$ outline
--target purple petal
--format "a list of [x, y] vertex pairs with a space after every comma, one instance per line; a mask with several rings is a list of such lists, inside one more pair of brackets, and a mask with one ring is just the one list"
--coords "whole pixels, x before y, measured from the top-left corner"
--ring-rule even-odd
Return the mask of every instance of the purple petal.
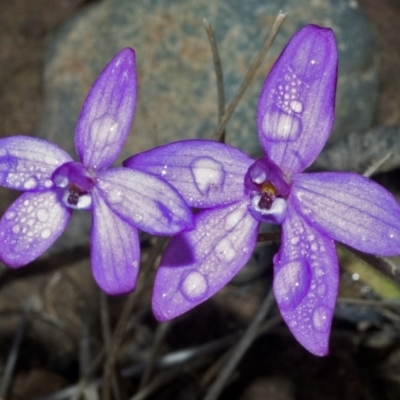
[[226, 145], [212, 141], [200, 140], [186, 140], [159, 147], [143, 153], [133, 156], [122, 164], [127, 167], [134, 168], [153, 173], [173, 185], [191, 207], [205, 208], [228, 204], [241, 200], [244, 196], [244, 177], [248, 169], [254, 161], [246, 155], [238, 150]]
[[167, 183], [152, 174], [146, 172], [124, 168], [114, 168], [102, 172], [98, 178], [98, 187], [110, 208], [117, 214], [131, 224], [146, 232], [153, 234], [166, 235], [176, 234], [183, 230], [192, 228], [193, 224], [193, 214], [177, 191]]
[[379, 185], [368, 179], [353, 173], [336, 173], [324, 173], [302, 174], [296, 176], [290, 197], [306, 220], [317, 229], [332, 238], [364, 252], [383, 256], [400, 255], [400, 206], [391, 194]]
[[132, 49], [126, 48], [120, 52], [112, 59], [99, 76], [91, 89], [85, 101], [76, 127], [75, 144], [78, 155], [85, 166], [100, 170], [112, 164], [120, 152], [127, 138], [133, 118], [136, 100], [137, 86], [135, 63], [135, 54]]
[[280, 250], [274, 259], [274, 290], [276, 299], [283, 318], [296, 338], [307, 350], [316, 355], [322, 356], [327, 354], [331, 322], [338, 289], [338, 262], [334, 242], [326, 236], [311, 227], [298, 214], [290, 203], [288, 209], [288, 216], [282, 227], [282, 242]]
[[334, 34], [330, 29], [322, 28], [309, 24], [294, 35], [273, 67], [265, 82], [258, 101], [257, 119], [259, 139], [268, 157], [283, 170], [285, 174], [292, 175], [303, 170], [313, 162], [326, 142], [334, 122], [334, 109], [337, 74], [337, 51]]
[[21, 195], [8, 209], [0, 221], [0, 258], [3, 262], [11, 267], [16, 268], [24, 265], [30, 262], [39, 256], [51, 246], [64, 230], [68, 223], [71, 215], [71, 211], [63, 206], [59, 201], [55, 192], [51, 191], [32, 193], [28, 192]]
[[174, 318], [193, 308], [213, 295], [229, 282], [238, 271], [243, 267], [250, 257], [255, 246], [259, 223], [251, 217], [247, 210], [247, 202], [240, 202], [232, 205], [201, 212], [196, 215], [196, 227], [192, 231], [173, 237], [167, 246], [158, 269], [153, 292], [153, 311], [157, 319], [162, 321]]
[[93, 274], [98, 285], [107, 293], [111, 295], [116, 295], [126, 293], [134, 290], [136, 282], [140, 257], [140, 248], [137, 229], [119, 217], [111, 210], [98, 192], [94, 189], [93, 194], [93, 216], [91, 232], [91, 259]]
[[25, 136], [14, 136], [0, 139], [0, 185], [14, 189], [28, 191], [48, 190], [53, 184], [50, 178], [53, 171], [62, 164], [72, 160], [71, 157], [57, 146], [44, 140]]

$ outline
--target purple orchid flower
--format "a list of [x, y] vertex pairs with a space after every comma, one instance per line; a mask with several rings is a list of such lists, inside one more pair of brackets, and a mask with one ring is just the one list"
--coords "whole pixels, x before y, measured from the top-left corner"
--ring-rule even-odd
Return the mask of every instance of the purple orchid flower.
[[191, 207], [204, 208], [195, 217], [195, 229], [172, 238], [162, 258], [155, 282], [153, 297], [153, 311], [159, 320], [168, 320], [189, 310], [207, 299], [228, 283], [247, 262], [256, 244], [258, 229], [261, 222], [282, 224], [282, 237], [280, 250], [274, 258], [274, 292], [282, 316], [297, 339], [306, 349], [317, 355], [326, 355], [333, 311], [338, 289], [338, 263], [334, 240], [347, 244], [361, 251], [386, 256], [400, 253], [400, 207], [391, 194], [372, 181], [352, 173], [303, 173], [314, 160], [326, 142], [334, 122], [334, 108], [337, 73], [337, 52], [334, 35], [331, 30], [309, 25], [300, 30], [291, 40], [273, 67], [265, 82], [259, 99], [257, 117], [259, 140], [266, 154], [256, 162], [235, 148], [212, 141], [191, 140], [178, 142], [151, 150], [128, 159], [123, 165], [156, 174], [175, 186]]
[[73, 209], [91, 210], [93, 214], [90, 239], [93, 274], [100, 287], [109, 294], [119, 294], [131, 291], [135, 286], [140, 255], [138, 229], [154, 234], [171, 235], [193, 227], [192, 213], [178, 192], [163, 180], [148, 172], [123, 168], [107, 168], [115, 161], [125, 142], [132, 122], [136, 101], [137, 87], [134, 50], [127, 48], [116, 55], [105, 68], [92, 87], [84, 104], [76, 127], [75, 146], [81, 162], [76, 162], [58, 146], [41, 139], [23, 136], [8, 137], [0, 140], [0, 184], [6, 187], [26, 191], [9, 208], [0, 221], [0, 259], [10, 267], [17, 268], [30, 262], [40, 255], [61, 235], [69, 221]]

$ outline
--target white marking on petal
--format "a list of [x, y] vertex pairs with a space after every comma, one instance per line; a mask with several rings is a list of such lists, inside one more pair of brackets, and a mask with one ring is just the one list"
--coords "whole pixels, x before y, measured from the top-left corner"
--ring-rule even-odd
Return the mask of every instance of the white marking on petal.
[[196, 271], [193, 271], [186, 275], [181, 284], [180, 289], [183, 295], [189, 300], [194, 301], [198, 301], [206, 295], [208, 291], [208, 283], [206, 277], [202, 274]]
[[221, 163], [209, 157], [197, 157], [190, 165], [194, 179], [196, 185], [198, 189], [202, 194], [207, 195], [211, 192], [216, 192], [222, 190], [225, 179], [225, 172], [223, 167]]

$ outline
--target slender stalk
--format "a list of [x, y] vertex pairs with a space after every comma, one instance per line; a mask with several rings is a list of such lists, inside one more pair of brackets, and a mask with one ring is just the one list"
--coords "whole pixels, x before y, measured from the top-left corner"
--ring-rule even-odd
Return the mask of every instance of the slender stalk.
[[209, 390], [204, 400], [215, 400], [218, 398], [232, 373], [256, 337], [262, 323], [274, 304], [274, 297], [272, 289], [271, 289], [261, 305], [258, 311], [239, 342], [234, 349], [230, 358]]
[[14, 371], [15, 366], [17, 361], [22, 341], [29, 324], [29, 319], [30, 311], [27, 307], [23, 313], [22, 318], [9, 353], [7, 359], [5, 366], [3, 375], [0, 386], [0, 395], [1, 399], [6, 399], [9, 387]]
[[383, 156], [383, 157], [373, 164], [364, 172], [363, 176], [368, 178], [378, 171], [382, 166], [382, 165], [386, 163], [392, 155], [392, 152], [388, 152], [388, 153]]
[[141, 272], [139, 275], [137, 287], [135, 291], [129, 295], [112, 336], [104, 369], [104, 380], [102, 394], [102, 400], [110, 400], [111, 384], [113, 378], [119, 350], [123, 339], [127, 322], [143, 291], [146, 286], [145, 284], [155, 262], [161, 251], [167, 242], [167, 238], [163, 237], [158, 237], [156, 240], [153, 251], [141, 268]]
[[[203, 23], [207, 33], [212, 53], [214, 66], [216, 77], [217, 88], [218, 98], [218, 122], [220, 123], [222, 119], [225, 112], [225, 99], [223, 79], [223, 72], [221, 62], [217, 45], [213, 29], [212, 28], [207, 19], [203, 18]], [[225, 143], [225, 128], [220, 137], [220, 142]]]
[[168, 321], [163, 323], [159, 323], [156, 332], [154, 342], [150, 356], [148, 361], [146, 365], [146, 368], [142, 376], [141, 381], [139, 387], [139, 391], [145, 387], [149, 382], [151, 378], [155, 365], [156, 360], [162, 343], [171, 326], [172, 322]]
[[271, 46], [287, 14], [280, 12], [279, 13], [270, 32], [268, 34], [266, 38], [262, 47], [251, 65], [249, 70], [231, 103], [229, 105], [222, 119], [213, 135], [213, 140], [219, 141], [225, 129], [227, 124], [236, 108], [243, 95], [252, 81], [256, 73], [264, 58]]

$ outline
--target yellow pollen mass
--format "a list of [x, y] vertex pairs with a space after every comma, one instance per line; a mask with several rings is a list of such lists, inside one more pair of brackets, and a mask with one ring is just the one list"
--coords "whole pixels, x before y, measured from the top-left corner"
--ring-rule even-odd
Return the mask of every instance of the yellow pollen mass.
[[267, 181], [263, 183], [261, 187], [261, 193], [265, 193], [270, 196], [273, 197], [275, 197], [276, 193], [277, 192], [275, 187], [274, 186], [270, 181]]

